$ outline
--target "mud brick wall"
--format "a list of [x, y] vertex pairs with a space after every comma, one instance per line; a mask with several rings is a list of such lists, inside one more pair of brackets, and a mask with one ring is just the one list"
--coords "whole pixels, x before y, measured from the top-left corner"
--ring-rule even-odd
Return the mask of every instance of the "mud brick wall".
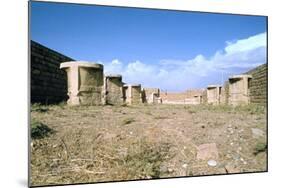
[[251, 70], [244, 74], [251, 74], [252, 76], [252, 78], [249, 83], [250, 97], [250, 103], [256, 104], [267, 105], [267, 89], [268, 79], [267, 64], [263, 64]]
[[163, 101], [184, 101], [187, 97], [187, 93], [185, 92], [180, 93], [166, 92], [168, 93], [164, 92], [162, 92], [160, 93], [160, 97], [161, 97]]
[[187, 97], [188, 98], [193, 98], [195, 94], [196, 95], [202, 95], [204, 91], [204, 89], [190, 89], [186, 91]]
[[72, 61], [74, 60], [66, 56], [48, 48], [36, 42], [31, 41], [30, 66], [30, 70], [31, 76], [30, 80], [31, 84], [31, 103], [38, 103], [47, 104], [58, 103], [67, 100], [67, 79], [66, 72], [60, 69], [60, 63], [68, 61]]

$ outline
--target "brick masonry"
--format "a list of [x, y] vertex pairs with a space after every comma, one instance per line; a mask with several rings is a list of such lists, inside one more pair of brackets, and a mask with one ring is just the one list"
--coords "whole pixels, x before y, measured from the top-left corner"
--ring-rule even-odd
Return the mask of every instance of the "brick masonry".
[[267, 99], [268, 73], [268, 66], [267, 64], [263, 64], [245, 73], [246, 74], [251, 74], [252, 76], [252, 78], [249, 83], [250, 97], [250, 103], [256, 104], [267, 105]]
[[67, 79], [66, 72], [60, 69], [60, 63], [68, 61], [73, 61], [73, 59], [66, 56], [48, 48], [36, 42], [32, 41], [30, 47], [31, 51], [30, 64], [30, 69], [31, 95], [31, 103], [38, 103], [47, 104], [58, 103], [67, 100]]
[[[267, 74], [268, 74], [267, 64], [263, 64], [259, 66], [247, 72], [246, 72], [242, 74], [247, 74], [252, 75], [252, 79], [250, 79], [249, 83], [250, 103], [252, 104], [267, 105], [267, 90], [268, 78]], [[227, 104], [229, 103], [228, 98], [229, 100], [229, 83], [227, 80], [224, 84], [225, 93], [226, 99], [225, 103]]]

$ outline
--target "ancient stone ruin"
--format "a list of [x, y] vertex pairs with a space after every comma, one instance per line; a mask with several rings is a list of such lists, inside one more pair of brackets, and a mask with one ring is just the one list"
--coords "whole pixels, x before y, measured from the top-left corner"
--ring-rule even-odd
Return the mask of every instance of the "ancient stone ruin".
[[160, 96], [160, 90], [157, 88], [147, 88], [143, 90], [142, 89], [140, 84], [124, 84], [122, 81], [122, 75], [116, 74], [112, 74], [104, 75], [103, 70], [103, 65], [99, 64], [80, 61], [73, 61], [61, 63], [60, 68], [66, 71], [67, 75], [67, 83], [68, 91], [67, 93], [69, 98], [67, 102], [70, 105], [97, 105], [106, 104], [117, 105], [121, 105], [125, 103], [129, 104], [152, 103], [154, 104], [162, 102]]
[[105, 92], [105, 103], [107, 104], [116, 105], [120, 105], [124, 103], [124, 99], [123, 88], [122, 76], [118, 74], [111, 74], [105, 76], [104, 86]]
[[261, 65], [243, 74], [229, 77], [223, 86], [214, 85], [203, 89], [192, 89], [182, 93], [174, 92], [161, 91], [157, 88], [141, 88], [140, 84], [124, 84], [122, 81], [122, 75], [104, 75], [103, 69], [103, 65], [99, 64], [80, 61], [76, 61], [73, 59], [31, 40], [31, 103], [53, 104], [65, 101], [68, 97], [68, 104], [73, 105], [93, 105], [108, 104], [117, 105], [125, 103], [130, 104], [150, 103], [153, 104], [163, 103], [168, 104], [189, 104], [193, 105], [205, 103], [217, 105], [218, 104], [240, 105], [252, 103], [262, 105], [267, 105], [267, 64]]
[[125, 84], [123, 87], [124, 92], [125, 96], [125, 102], [128, 104], [138, 104], [142, 103], [142, 99], [141, 84]]
[[143, 88], [142, 91], [142, 99], [144, 103], [153, 104], [157, 104], [162, 103], [162, 100], [160, 96], [160, 92], [159, 88]]
[[207, 103], [210, 104], [216, 105], [220, 104], [221, 90], [222, 86], [218, 85], [208, 85], [207, 90]]
[[[122, 81], [122, 75], [114, 74], [104, 75], [103, 70], [103, 65], [99, 64], [80, 61], [71, 61], [69, 62], [61, 63], [60, 68], [66, 71], [67, 75], [68, 101], [68, 105], [94, 105], [109, 104], [113, 105], [132, 104], [137, 104], [144, 103], [155, 104], [162, 103], [162, 99], [160, 95], [160, 90], [157, 88], [144, 88], [142, 89], [140, 84], [124, 84]], [[249, 82], [252, 77], [253, 76], [244, 74], [245, 75], [236, 75], [229, 78], [228, 85], [228, 96], [226, 93], [225, 88], [219, 85], [208, 85], [206, 91], [207, 99], [207, 103], [213, 105], [226, 104], [226, 100], [231, 105], [238, 105], [249, 104], [250, 100], [249, 89]], [[164, 102], [170, 104], [190, 104], [194, 105], [203, 103], [202, 91], [197, 91], [190, 98], [186, 94], [180, 95], [184, 98], [175, 102], [175, 98], [171, 101], [166, 99]], [[177, 96], [175, 93], [174, 98]]]
[[67, 80], [68, 94], [69, 98], [67, 103], [71, 105], [98, 105], [102, 104], [102, 93], [104, 81], [103, 80], [103, 65], [100, 64], [78, 61], [69, 62], [61, 63], [60, 68], [65, 70], [67, 73]]
[[235, 75], [231, 77], [229, 77], [229, 104], [234, 105], [238, 105], [249, 104], [250, 99], [249, 87], [249, 82], [252, 77], [251, 75], [246, 75]]

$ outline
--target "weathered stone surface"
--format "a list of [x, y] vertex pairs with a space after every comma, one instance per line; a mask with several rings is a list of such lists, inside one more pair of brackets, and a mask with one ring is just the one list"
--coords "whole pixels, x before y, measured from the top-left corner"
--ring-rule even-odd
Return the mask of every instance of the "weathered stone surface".
[[208, 160], [207, 164], [212, 167], [218, 166], [217, 165], [217, 161], [216, 161], [212, 159], [210, 160]]
[[257, 67], [251, 70], [244, 74], [248, 74], [252, 75], [252, 79], [249, 80], [250, 99], [250, 103], [265, 105], [267, 104], [267, 91], [268, 81], [267, 77], [268, 73], [267, 70], [268, 65], [267, 64], [263, 64], [263, 65]]
[[234, 105], [238, 105], [249, 104], [250, 99], [249, 96], [249, 80], [253, 77], [250, 75], [235, 75], [231, 77], [229, 77], [229, 104]]
[[99, 64], [85, 62], [79, 61], [74, 61], [70, 62], [66, 62], [61, 64], [60, 68], [66, 70], [67, 74], [68, 94], [69, 98], [67, 102], [70, 105], [98, 105], [102, 104], [102, 100], [103, 78], [103, 65]]
[[227, 173], [240, 173], [240, 171], [234, 164], [228, 163], [230, 164], [225, 165], [225, 169]]
[[70, 58], [52, 50], [38, 43], [31, 41], [30, 73], [31, 79], [31, 103], [40, 103], [45, 104], [58, 103], [67, 100], [67, 79], [65, 71], [59, 69], [60, 63], [66, 61], [74, 61]]
[[123, 88], [122, 76], [118, 74], [111, 74], [105, 76], [105, 83], [104, 81], [105, 87], [105, 100], [106, 104], [119, 105], [123, 104], [124, 103], [124, 99]]
[[256, 138], [263, 137], [264, 135], [264, 131], [261, 130], [257, 128], [253, 128], [251, 129], [252, 131], [253, 137]]
[[143, 88], [142, 91], [142, 101], [145, 103], [153, 104], [162, 103], [162, 100], [160, 96], [160, 89], [158, 88]]
[[139, 84], [127, 84], [123, 86], [123, 90], [125, 94], [125, 102], [128, 104], [138, 104], [142, 103], [142, 98], [141, 85]]
[[197, 149], [197, 159], [200, 160], [218, 159], [218, 151], [215, 143], [209, 143], [207, 144], [203, 144], [198, 146]]
[[216, 85], [208, 85], [207, 90], [207, 103], [210, 104], [216, 105], [220, 104], [220, 98], [221, 90], [222, 86]]

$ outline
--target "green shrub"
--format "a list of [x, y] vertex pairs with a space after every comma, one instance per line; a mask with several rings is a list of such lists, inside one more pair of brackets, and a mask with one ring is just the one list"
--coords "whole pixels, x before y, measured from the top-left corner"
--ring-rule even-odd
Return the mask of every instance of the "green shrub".
[[46, 125], [42, 123], [35, 120], [32, 120], [31, 123], [31, 138], [34, 139], [40, 139], [45, 137], [49, 135], [49, 134], [54, 132], [53, 130]]
[[50, 109], [46, 106], [42, 105], [39, 103], [35, 103], [31, 105], [31, 112], [35, 111], [38, 112], [46, 112]]
[[258, 142], [255, 147], [254, 150], [255, 150], [254, 153], [256, 155], [261, 152], [267, 151], [266, 150], [267, 148], [267, 144], [263, 142]]

